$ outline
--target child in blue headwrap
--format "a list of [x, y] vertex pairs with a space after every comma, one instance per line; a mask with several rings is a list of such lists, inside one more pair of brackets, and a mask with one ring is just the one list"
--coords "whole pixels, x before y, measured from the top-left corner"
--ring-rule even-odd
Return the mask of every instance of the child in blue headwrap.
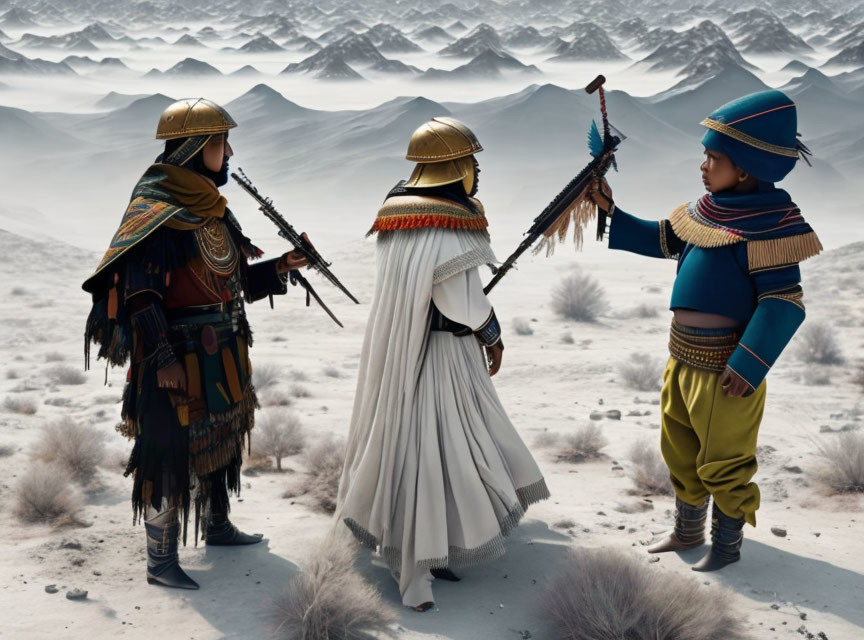
[[668, 219], [657, 222], [636, 218], [614, 205], [606, 181], [596, 183], [591, 197], [610, 216], [609, 247], [654, 257], [678, 260], [670, 307], [674, 313], [669, 344], [671, 356], [663, 376], [661, 449], [676, 493], [675, 531], [648, 549], [653, 553], [694, 548], [704, 543], [709, 497], [713, 497], [712, 548], [693, 570], [711, 572], [739, 559], [745, 521], [754, 526], [760, 491], [751, 480], [756, 470], [756, 441], [765, 401], [766, 375], [805, 317], [798, 263], [820, 252], [820, 241], [786, 191], [773, 186], [787, 175], [807, 150], [797, 139], [796, 105], [782, 91], [770, 90], [748, 95], [722, 106], [700, 123], [708, 129], [702, 140], [706, 157], [700, 168], [707, 194], [674, 210]]

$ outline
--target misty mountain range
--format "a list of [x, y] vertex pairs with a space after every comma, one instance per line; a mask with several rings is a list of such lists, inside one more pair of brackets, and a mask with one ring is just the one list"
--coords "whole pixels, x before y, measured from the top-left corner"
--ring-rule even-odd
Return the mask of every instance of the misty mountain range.
[[[641, 190], [693, 197], [701, 154], [699, 120], [724, 101], [765, 88], [773, 69], [784, 67], [781, 87], [798, 103], [802, 138], [814, 152], [813, 167], [795, 170], [789, 184], [816, 192], [860, 194], [861, 117], [864, 101], [864, 7], [835, 0], [765, 0], [757, 10], [716, 1], [658, 0], [654, 2], [535, 0], [531, 2], [482, 0], [476, 7], [436, 1], [346, 3], [335, 0], [276, 3], [267, 0], [190, 2], [71, 0], [54, 5], [42, 0], [0, 0], [0, 103], [13, 96], [16, 107], [0, 105], [0, 137], [5, 145], [0, 164], [6, 182], [17, 186], [3, 198], [17, 206], [32, 206], [50, 217], [74, 211], [109, 224], [118, 214], [104, 202], [124, 202], [134, 179], [160, 150], [152, 132], [161, 111], [190, 87], [219, 87], [222, 101], [241, 126], [231, 132], [237, 163], [281, 199], [291, 196], [316, 203], [316, 210], [339, 212], [346, 191], [358, 202], [375, 203], [410, 168], [403, 155], [412, 130], [433, 115], [452, 115], [469, 123], [483, 141], [483, 191], [506, 201], [507, 208], [535, 210], [586, 162], [585, 131], [597, 112], [597, 97], [551, 83], [549, 78], [572, 76], [571, 88], [591, 79], [585, 65], [654, 79], [651, 92], [627, 93], [609, 72], [608, 106], [612, 123], [628, 137], [619, 152], [618, 192], [635, 199]], [[335, 109], [297, 97], [293, 90], [330, 81], [341, 102]], [[63, 97], [35, 110], [19, 97], [34, 86]], [[385, 79], [402, 94], [396, 99], [370, 98]], [[350, 99], [354, 90], [365, 96], [362, 110]], [[475, 92], [479, 80], [499, 89]], [[97, 185], [99, 206], [90, 206]]]
[[[438, 102], [422, 97], [401, 97], [364, 110], [328, 111], [303, 107], [263, 83], [224, 105], [240, 125], [231, 135], [240, 166], [265, 183], [319, 200], [324, 208], [329, 200], [321, 194], [335, 185], [372, 201], [391, 185], [381, 181], [394, 182], [410, 168], [403, 158], [407, 139], [418, 125], [436, 115], [451, 115], [471, 124], [487, 151], [482, 158], [487, 188], [511, 189], [519, 184], [515, 197], [532, 203], [559, 186], [588, 159], [584, 134], [597, 109], [596, 96], [547, 84], [533, 84], [511, 95], [473, 103]], [[125, 176], [130, 183], [159, 150], [152, 140], [154, 123], [175, 95], [120, 95], [115, 93], [104, 96], [92, 106], [101, 113], [36, 113], [0, 106], [0, 135], [12, 153], [0, 157], [0, 168], [12, 184], [26, 184], [42, 171], [45, 160], [65, 168], [51, 180], [58, 202], [80, 201], [98, 176]], [[619, 153], [619, 163], [627, 178], [627, 189], [654, 188], [660, 183], [670, 190], [693, 191], [701, 151], [699, 119], [719, 104], [743, 93], [767, 88], [757, 76], [740, 67], [649, 97], [634, 97], [623, 91], [607, 92], [611, 122], [628, 136]], [[798, 102], [803, 138], [814, 152], [813, 167], [795, 170], [791, 183], [811, 190], [827, 189], [836, 194], [858, 189], [855, 179], [863, 157], [860, 135], [860, 112], [864, 104], [864, 75], [855, 73], [835, 80], [812, 68], [781, 88]], [[106, 196], [122, 201], [129, 186], [112, 181], [98, 183]], [[87, 215], [115, 216], [116, 212], [101, 211]]]
[[[803, 59], [812, 65], [819, 49], [824, 66], [841, 70], [864, 66], [864, 6], [833, 0], [773, 0], [751, 10], [716, 1], [705, 5], [683, 0], [659, 0], [647, 3], [592, 0], [577, 6], [564, 0], [529, 2], [486, 0], [467, 8], [451, 2], [401, 2], [398, 6], [378, 0], [360, 5], [306, 0], [277, 8], [263, 0], [245, 3], [239, 16], [229, 0], [217, 0], [203, 8], [180, 2], [160, 2], [156, 11], [148, 1], [98, 2], [75, 0], [56, 6], [40, 0], [3, 0], [0, 5], [0, 76], [58, 73], [95, 73], [103, 68], [82, 64], [76, 66], [40, 59], [40, 55], [67, 52], [99, 61], [102, 57], [119, 58], [129, 73], [175, 75], [199, 68], [203, 73], [224, 72], [220, 53], [291, 57], [282, 71], [330, 80], [394, 75], [439, 80], [494, 79], [532, 67], [542, 74], [544, 67], [575, 62], [633, 60], [642, 72], [682, 70], [689, 65], [718, 71], [733, 63], [751, 71], [758, 69], [745, 55], [772, 55]], [[150, 50], [176, 53], [175, 62], [161, 69], [135, 69], [135, 53]], [[459, 62], [448, 70], [433, 63], [422, 69], [412, 57], [421, 54]], [[524, 55], [543, 56], [541, 64], [519, 60]], [[185, 27], [185, 21], [207, 26]]]

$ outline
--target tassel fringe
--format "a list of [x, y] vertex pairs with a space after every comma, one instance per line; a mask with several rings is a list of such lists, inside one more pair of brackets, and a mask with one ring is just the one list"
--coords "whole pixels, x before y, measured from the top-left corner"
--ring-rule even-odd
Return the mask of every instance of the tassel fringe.
[[819, 254], [823, 249], [822, 245], [815, 232], [808, 233], [774, 239], [758, 240], [747, 242], [748, 263], [750, 271], [776, 266], [794, 264]]
[[377, 217], [367, 236], [380, 232], [434, 227], [441, 228], [486, 231], [488, 224], [482, 204], [477, 199], [472, 199], [475, 209], [470, 208], [443, 198], [428, 196], [402, 195], [388, 198], [379, 210]]
[[371, 235], [377, 232], [415, 229], [432, 227], [467, 230], [484, 230], [489, 226], [486, 218], [461, 218], [443, 214], [407, 214], [382, 217], [377, 218], [367, 235]]
[[730, 229], [712, 225], [708, 222], [699, 218], [697, 213], [692, 210], [690, 204], [686, 203], [676, 208], [669, 217], [669, 221], [676, 236], [693, 245], [704, 248], [714, 248], [742, 242], [747, 242], [748, 264], [750, 271], [772, 267], [797, 263], [821, 253], [823, 247], [815, 232], [811, 231], [805, 233], [777, 238], [761, 240], [750, 240]]
[[574, 244], [577, 250], [581, 250], [584, 239], [584, 231], [588, 224], [597, 217], [598, 209], [592, 199], [588, 197], [588, 188], [587, 186], [573, 202], [544, 233], [543, 237], [532, 251], [536, 255], [545, 249], [547, 258], [554, 253], [556, 245], [565, 241], [571, 222], [574, 222]]
[[730, 245], [745, 240], [742, 236], [734, 233], [727, 229], [709, 225], [708, 223], [697, 220], [692, 216], [689, 202], [676, 208], [671, 214], [669, 218], [674, 234], [686, 242], [704, 248], [713, 248]]

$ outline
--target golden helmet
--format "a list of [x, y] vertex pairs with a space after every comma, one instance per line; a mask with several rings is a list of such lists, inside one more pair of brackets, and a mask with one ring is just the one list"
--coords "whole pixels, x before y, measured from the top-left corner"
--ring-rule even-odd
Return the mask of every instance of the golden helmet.
[[187, 98], [175, 102], [167, 107], [162, 113], [157, 128], [156, 139], [165, 140], [195, 136], [205, 136], [223, 133], [238, 125], [224, 108], [207, 99], [201, 98]]
[[405, 186], [412, 187], [433, 187], [460, 181], [464, 181], [466, 191], [470, 192], [474, 179], [474, 164], [473, 155], [483, 150], [476, 136], [464, 123], [449, 117], [435, 117], [415, 130], [409, 143], [406, 159], [418, 163]]

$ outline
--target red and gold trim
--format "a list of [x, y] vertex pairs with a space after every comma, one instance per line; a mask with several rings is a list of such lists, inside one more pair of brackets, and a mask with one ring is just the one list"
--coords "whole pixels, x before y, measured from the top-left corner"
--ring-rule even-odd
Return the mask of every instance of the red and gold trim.
[[478, 200], [472, 199], [477, 211], [447, 199], [427, 196], [403, 195], [389, 198], [380, 209], [373, 225], [367, 235], [378, 232], [427, 228], [441, 228], [483, 231], [489, 226], [482, 205]]

